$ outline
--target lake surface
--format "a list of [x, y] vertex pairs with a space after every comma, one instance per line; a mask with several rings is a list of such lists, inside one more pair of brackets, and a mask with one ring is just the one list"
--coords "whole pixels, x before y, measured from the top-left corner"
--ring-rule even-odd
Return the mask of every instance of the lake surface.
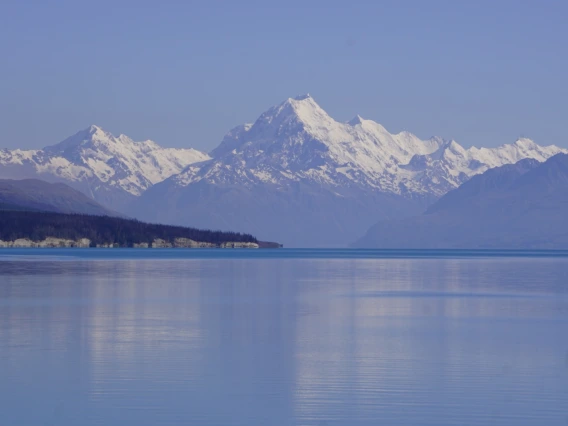
[[528, 425], [543, 426], [568, 425], [568, 252], [450, 252], [327, 250], [0, 250], [0, 426], [157, 425], [390, 425]]

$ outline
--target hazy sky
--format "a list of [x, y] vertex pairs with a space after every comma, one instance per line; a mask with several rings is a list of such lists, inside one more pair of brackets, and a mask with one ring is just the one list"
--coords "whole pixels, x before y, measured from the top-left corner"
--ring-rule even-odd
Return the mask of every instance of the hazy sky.
[[565, 129], [568, 115], [568, 2], [548, 0], [436, 1], [432, 0], [362, 1], [292, 1], [119, 1], [33, 1], [7, 0], [0, 2], [0, 103], [1, 147], [39, 147], [57, 142], [91, 124], [138, 139], [150, 138], [165, 146], [191, 146], [206, 150], [212, 149], [232, 126], [255, 120], [261, 112], [289, 97], [308, 92], [337, 120], [348, 120], [357, 114], [380, 122], [391, 132], [408, 130], [424, 138], [434, 135], [455, 139], [464, 145], [492, 146], [512, 142], [522, 134], [541, 144], [568, 145]]

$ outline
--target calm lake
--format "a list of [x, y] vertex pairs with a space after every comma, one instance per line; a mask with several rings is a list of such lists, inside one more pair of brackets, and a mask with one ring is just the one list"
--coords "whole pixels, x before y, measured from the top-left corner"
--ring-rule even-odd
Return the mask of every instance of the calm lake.
[[0, 249], [0, 426], [253, 425], [357, 425], [455, 425], [568, 426], [568, 252], [452, 252], [328, 250], [130, 250], [117, 249], [25, 250]]

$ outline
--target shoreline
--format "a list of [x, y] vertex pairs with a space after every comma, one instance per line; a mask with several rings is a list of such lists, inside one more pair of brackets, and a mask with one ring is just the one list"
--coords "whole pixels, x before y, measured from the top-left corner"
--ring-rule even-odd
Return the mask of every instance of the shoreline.
[[279, 243], [261, 242], [257, 243], [251, 242], [236, 242], [230, 241], [217, 244], [216, 243], [200, 242], [185, 238], [176, 238], [172, 241], [168, 241], [161, 239], [155, 239], [151, 242], [143, 242], [133, 243], [132, 246], [123, 246], [114, 243], [98, 244], [94, 244], [89, 238], [82, 238], [75, 240], [51, 237], [45, 239], [40, 241], [34, 241], [28, 238], [21, 238], [11, 241], [6, 241], [0, 240], [0, 248], [79, 248], [83, 249], [90, 248], [132, 248], [147, 249], [152, 248], [156, 249], [165, 248], [227, 248], [232, 249], [241, 248], [248, 249], [271, 248], [279, 248], [283, 247]]

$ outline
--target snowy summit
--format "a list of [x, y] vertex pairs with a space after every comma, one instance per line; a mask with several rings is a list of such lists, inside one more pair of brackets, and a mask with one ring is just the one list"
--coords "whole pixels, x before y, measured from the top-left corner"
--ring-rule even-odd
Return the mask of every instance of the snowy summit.
[[491, 168], [518, 161], [524, 158], [532, 158], [543, 161], [555, 154], [567, 151], [554, 146], [542, 147], [529, 140], [520, 140], [513, 144], [494, 148], [464, 148], [454, 141], [448, 141], [435, 137], [424, 141], [407, 131], [392, 135], [380, 124], [358, 116], [346, 123], [338, 122], [328, 115], [309, 94], [289, 99], [265, 112], [251, 125], [241, 126], [228, 133], [218, 148], [212, 151], [213, 160], [188, 169], [173, 178], [181, 187], [204, 179], [213, 183], [228, 183], [253, 186], [260, 182], [286, 186], [288, 181], [309, 181], [332, 187], [357, 186], [395, 194], [409, 194], [438, 197], [476, 175]]
[[[133, 205], [130, 214], [142, 213], [142, 219], [218, 229], [233, 229], [254, 234], [268, 240], [281, 242], [288, 246], [342, 246], [354, 241], [379, 219], [422, 213], [427, 205], [472, 177], [491, 168], [529, 158], [542, 161], [563, 150], [555, 146], [541, 147], [531, 141], [521, 141], [496, 148], [463, 148], [457, 142], [436, 137], [424, 141], [409, 132], [392, 134], [378, 123], [358, 116], [346, 123], [336, 121], [319, 106], [312, 96], [305, 95], [288, 99], [262, 113], [254, 123], [241, 125], [228, 132], [218, 147], [210, 153], [210, 160], [190, 165], [181, 172], [150, 188]], [[158, 210], [154, 206], [168, 206]]]
[[209, 159], [208, 155], [194, 149], [182, 149], [164, 148], [149, 140], [137, 142], [122, 134], [117, 137], [97, 126], [93, 125], [59, 143], [40, 150], [0, 150], [0, 177], [9, 178], [35, 177], [49, 181], [62, 181], [81, 190], [97, 200], [113, 207], [120, 207], [120, 199], [140, 195], [151, 186], [183, 170], [187, 165]]

